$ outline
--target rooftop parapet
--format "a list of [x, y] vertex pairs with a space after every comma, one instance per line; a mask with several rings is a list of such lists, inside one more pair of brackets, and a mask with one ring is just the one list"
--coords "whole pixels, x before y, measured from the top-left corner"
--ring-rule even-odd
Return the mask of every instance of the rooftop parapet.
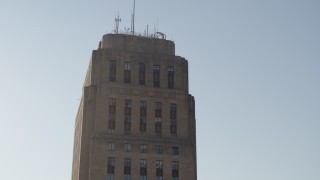
[[116, 49], [128, 51], [131, 51], [147, 53], [163, 55], [175, 55], [175, 46], [174, 42], [169, 40], [157, 38], [158, 37], [149, 37], [137, 35], [119, 34], [107, 34], [105, 35], [104, 35], [102, 40], [101, 47], [103, 49]]

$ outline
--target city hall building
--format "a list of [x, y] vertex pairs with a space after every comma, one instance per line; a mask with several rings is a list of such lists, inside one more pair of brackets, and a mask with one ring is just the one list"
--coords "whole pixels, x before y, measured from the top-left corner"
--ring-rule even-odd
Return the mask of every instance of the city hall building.
[[188, 61], [184, 58], [175, 54], [175, 45], [173, 41], [167, 40], [163, 33], [157, 33], [150, 35], [138, 35], [118, 32], [104, 35], [97, 49], [93, 50], [83, 87], [83, 93], [76, 118], [75, 127], [72, 175], [72, 180], [197, 180], [196, 135], [195, 104], [194, 97], [189, 93], [188, 82]]

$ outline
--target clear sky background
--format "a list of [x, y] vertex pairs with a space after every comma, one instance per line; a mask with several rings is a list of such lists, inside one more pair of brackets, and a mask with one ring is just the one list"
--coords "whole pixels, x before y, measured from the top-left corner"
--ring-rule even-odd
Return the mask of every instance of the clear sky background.
[[[198, 180], [320, 180], [320, 5], [320, 0], [153, 0], [136, 0], [136, 30], [142, 32], [148, 24], [151, 31], [157, 26], [159, 31], [166, 33], [167, 38], [176, 42], [176, 54], [189, 60], [189, 70], [190, 92], [196, 99], [198, 167]], [[130, 27], [130, 16], [133, 0], [0, 0], [0, 176], [0, 180], [71, 180], [74, 122], [82, 92], [82, 87], [92, 50], [97, 48], [103, 34], [113, 31], [115, 15], [119, 12], [122, 19], [121, 28]]]

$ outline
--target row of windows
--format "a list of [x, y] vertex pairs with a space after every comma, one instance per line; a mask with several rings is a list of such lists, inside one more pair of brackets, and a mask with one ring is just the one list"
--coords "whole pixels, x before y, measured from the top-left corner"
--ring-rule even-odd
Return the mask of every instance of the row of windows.
[[[160, 65], [154, 65], [153, 68], [153, 86], [159, 88], [160, 86]], [[138, 71], [139, 79], [139, 85], [143, 85], [144, 87], [146, 80], [146, 68], [145, 64], [141, 63], [139, 65], [139, 73]], [[167, 68], [168, 84], [167, 88], [173, 89], [174, 87], [174, 67], [172, 66], [168, 66]], [[127, 62], [124, 65], [124, 83], [128, 83], [127, 84], [131, 83], [131, 63]], [[112, 61], [110, 62], [109, 71], [109, 82], [116, 82], [116, 70], [117, 70], [116, 66], [116, 62]]]
[[[128, 99], [126, 99], [124, 103], [125, 108], [124, 111], [124, 131], [125, 135], [130, 135], [131, 131], [131, 127], [132, 119], [131, 115], [132, 105], [132, 101]], [[109, 111], [108, 128], [108, 132], [112, 134], [116, 133], [115, 132], [116, 108], [116, 99], [114, 98], [110, 98], [109, 101]], [[156, 102], [154, 106], [155, 114], [155, 135], [157, 136], [161, 136], [162, 132], [162, 103], [158, 102]], [[171, 102], [170, 107], [170, 134], [173, 138], [177, 136], [177, 105]], [[140, 101], [140, 131], [141, 135], [145, 135], [146, 134], [147, 126], [147, 102], [145, 101]]]
[[[163, 154], [164, 152], [164, 147], [162, 145], [159, 145], [155, 146], [155, 153], [158, 154]], [[177, 146], [172, 146], [171, 150], [171, 154], [174, 155], [179, 155], [179, 147]], [[124, 151], [127, 152], [131, 152], [133, 151], [132, 144], [124, 144]], [[115, 151], [116, 149], [116, 144], [114, 142], [110, 142], [109, 144], [108, 142], [108, 150], [111, 151]], [[148, 153], [148, 145], [142, 144], [140, 146], [140, 152], [143, 153]]]
[[[109, 107], [116, 107], [116, 99], [114, 98], [110, 98], [109, 101]], [[162, 108], [162, 103], [160, 102], [155, 102], [154, 106], [155, 110], [161, 110]], [[140, 108], [143, 109], [147, 109], [147, 102], [145, 101], [140, 101]], [[128, 99], [126, 99], [125, 102], [125, 107], [129, 107], [128, 108], [132, 107], [132, 101]], [[177, 109], [177, 105], [173, 103], [170, 103], [170, 111], [176, 111]]]
[[[107, 161], [107, 180], [114, 180], [115, 166], [116, 166], [115, 159], [114, 157], [109, 157]], [[123, 170], [124, 168], [123, 175], [123, 179], [126, 180], [131, 180], [131, 160], [130, 158], [126, 158], [124, 159], [124, 163]], [[147, 169], [151, 166], [148, 166], [148, 161], [144, 159], [140, 159], [140, 180], [147, 180]], [[155, 168], [156, 170], [156, 179], [163, 180], [163, 170], [164, 164], [162, 160], [156, 160]], [[179, 162], [177, 161], [172, 161], [171, 166], [171, 168], [172, 180], [179, 180]]]

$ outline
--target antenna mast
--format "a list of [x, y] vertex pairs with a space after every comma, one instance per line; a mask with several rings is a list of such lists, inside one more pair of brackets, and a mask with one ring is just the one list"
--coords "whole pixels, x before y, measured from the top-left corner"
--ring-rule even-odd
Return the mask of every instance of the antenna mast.
[[119, 14], [118, 12], [118, 17], [115, 18], [115, 25], [116, 23], [115, 33], [118, 34], [119, 32], [119, 24], [121, 21], [121, 17], [120, 19]]
[[135, 0], [134, 1], [133, 8], [132, 21], [132, 32], [134, 36], [135, 33]]

